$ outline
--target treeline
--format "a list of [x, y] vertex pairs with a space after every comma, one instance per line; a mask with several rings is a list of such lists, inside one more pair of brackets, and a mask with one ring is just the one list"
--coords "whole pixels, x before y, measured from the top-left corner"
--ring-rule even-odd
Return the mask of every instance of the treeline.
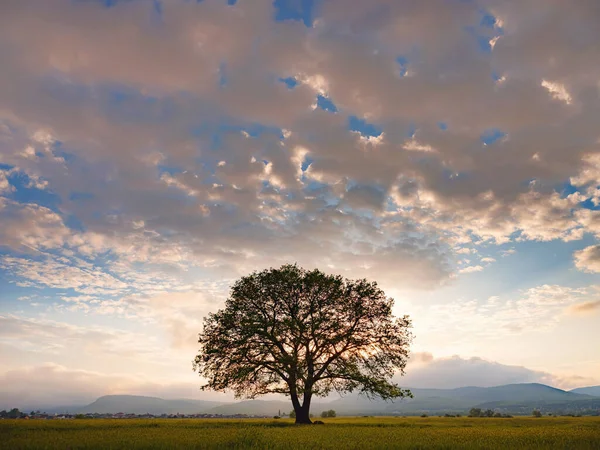
[[469, 412], [468, 417], [485, 417], [492, 418], [490, 417], [499, 418], [512, 418], [513, 416], [509, 414], [504, 414], [490, 409], [484, 410], [480, 408], [472, 408]]
[[4, 410], [0, 411], [0, 418], [7, 419], [14, 419], [23, 418], [37, 414], [40, 414], [40, 411], [33, 411], [29, 414], [22, 412], [17, 408], [14, 408], [8, 411]]

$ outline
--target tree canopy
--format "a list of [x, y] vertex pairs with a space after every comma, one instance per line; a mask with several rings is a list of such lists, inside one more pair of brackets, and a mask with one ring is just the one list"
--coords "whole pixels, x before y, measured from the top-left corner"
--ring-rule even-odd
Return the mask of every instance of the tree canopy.
[[352, 280], [314, 270], [305, 270], [295, 265], [285, 265], [280, 268], [255, 272], [236, 281], [224, 308], [205, 317], [203, 330], [199, 335], [200, 350], [194, 361], [194, 369], [208, 381], [202, 388], [220, 391], [232, 390], [237, 397], [253, 398], [268, 393], [284, 394], [290, 397], [296, 416], [296, 423], [310, 423], [310, 405], [313, 396], [325, 396], [334, 390], [340, 393], [357, 391], [370, 397], [393, 399], [412, 394], [391, 381], [392, 376], [397, 373], [403, 374], [412, 338], [409, 316], [395, 318], [392, 314], [393, 299], [387, 297], [374, 281]]

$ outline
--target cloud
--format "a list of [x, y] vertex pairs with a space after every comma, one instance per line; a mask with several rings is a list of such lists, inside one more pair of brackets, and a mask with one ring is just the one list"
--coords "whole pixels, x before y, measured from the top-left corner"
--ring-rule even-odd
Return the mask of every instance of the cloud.
[[[115, 372], [110, 374], [94, 371], [75, 369], [52, 363], [46, 363], [6, 371], [0, 375], [0, 384], [4, 389], [0, 388], [0, 408], [18, 407], [22, 409], [53, 407], [64, 405], [84, 405], [90, 403], [100, 396], [122, 394], [155, 396], [163, 398], [191, 398], [209, 400], [231, 401], [233, 396], [218, 393], [200, 392], [199, 388], [200, 382], [165, 380], [158, 381], [143, 374], [134, 375]], [[401, 386], [416, 388], [452, 388], [466, 386], [494, 386], [515, 383], [542, 383], [559, 388], [566, 389], [597, 384], [599, 380], [578, 376], [559, 376], [540, 371], [536, 371], [520, 366], [507, 365], [477, 357], [465, 358], [458, 356], [447, 358], [434, 358], [428, 352], [421, 355], [413, 355], [405, 376], [397, 379]], [[418, 361], [414, 362], [416, 356]]]
[[157, 337], [150, 337], [129, 331], [97, 326], [86, 327], [44, 319], [36, 319], [10, 315], [0, 315], [1, 330], [0, 339], [3, 344], [25, 352], [66, 357], [73, 354], [78, 354], [82, 359], [92, 355], [106, 361], [106, 356], [114, 356], [118, 358], [139, 360], [137, 362], [160, 361], [155, 354], [158, 347]]
[[232, 397], [221, 394], [200, 393], [199, 387], [200, 383], [166, 381], [158, 382], [143, 375], [132, 376], [128, 374], [113, 373], [109, 374], [86, 370], [68, 368], [57, 364], [49, 363], [10, 370], [0, 374], [0, 383], [4, 387], [0, 389], [0, 409], [17, 407], [23, 410], [38, 408], [89, 404], [99, 397], [105, 395], [116, 395], [121, 394], [155, 396], [162, 398], [191, 398], [230, 400]]
[[596, 300], [594, 301], [589, 301], [573, 305], [570, 309], [571, 312], [581, 314], [592, 314], [600, 310], [600, 300]]
[[[130, 325], [154, 324], [174, 349], [189, 349], [202, 315], [222, 303], [231, 280], [257, 269], [293, 262], [354, 278], [376, 279], [385, 290], [434, 290], [464, 277], [486, 277], [499, 245], [527, 242], [576, 241], [600, 236], [599, 206], [600, 149], [597, 121], [600, 112], [599, 11], [594, 2], [525, 1], [421, 2], [369, 1], [348, 9], [346, 0], [329, 0], [320, 5], [312, 27], [296, 21], [277, 22], [272, 0], [227, 2], [164, 0], [160, 15], [148, 1], [120, 1], [108, 8], [101, 2], [6, 0], [0, 6], [0, 169], [0, 265], [4, 281], [42, 295], [34, 301], [58, 312], [117, 317]], [[509, 299], [436, 303], [423, 316], [485, 338], [496, 332], [514, 333], [555, 326], [565, 309], [595, 301], [586, 289], [540, 286]], [[576, 268], [591, 273], [600, 273], [596, 243], [573, 254]], [[336, 105], [336, 114], [313, 107], [319, 94]]]
[[596, 273], [600, 273], [600, 245], [593, 245], [585, 248], [574, 253], [575, 262], [575, 266], [579, 269], [585, 272]]
[[557, 285], [542, 285], [532, 288], [523, 290], [507, 298], [496, 296], [483, 300], [456, 300], [443, 304], [432, 305], [417, 313], [420, 318], [419, 329], [429, 337], [443, 332], [447, 346], [472, 343], [475, 336], [479, 342], [492, 341], [510, 336], [542, 331], [556, 328], [564, 316], [565, 312], [582, 303], [593, 301], [599, 296], [594, 285], [586, 288], [574, 288]]
[[14, 188], [10, 183], [7, 177], [7, 172], [9, 171], [1, 170], [0, 171], [0, 193], [6, 192], [10, 192], [14, 190]]
[[477, 266], [470, 266], [463, 268], [462, 267], [459, 271], [459, 273], [471, 273], [483, 271], [484, 267], [480, 265], [475, 265]]
[[467, 386], [474, 386], [487, 387], [517, 383], [540, 383], [563, 389], [569, 389], [598, 383], [597, 379], [576, 376], [561, 376], [541, 371], [532, 370], [522, 366], [509, 365], [487, 360], [477, 357], [465, 358], [458, 356], [454, 356], [446, 358], [433, 358], [423, 364], [407, 367], [407, 375], [396, 380], [403, 386], [417, 388], [453, 388]]

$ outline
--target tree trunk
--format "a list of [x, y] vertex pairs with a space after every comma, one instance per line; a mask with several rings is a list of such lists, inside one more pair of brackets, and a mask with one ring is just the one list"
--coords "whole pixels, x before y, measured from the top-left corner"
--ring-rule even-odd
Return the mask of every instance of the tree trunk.
[[303, 403], [299, 410], [296, 410], [296, 424], [312, 424], [312, 421], [310, 419], [310, 409], [312, 393], [309, 391], [305, 391], [303, 399]]
[[298, 424], [312, 424], [312, 420], [311, 422], [309, 414], [309, 409], [310, 405], [303, 405], [297, 410], [295, 410], [296, 414], [296, 419], [295, 423]]

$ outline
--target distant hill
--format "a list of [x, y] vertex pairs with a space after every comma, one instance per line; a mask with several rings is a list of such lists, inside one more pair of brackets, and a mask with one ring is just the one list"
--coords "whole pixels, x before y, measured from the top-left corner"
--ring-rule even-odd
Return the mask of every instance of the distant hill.
[[589, 387], [577, 388], [570, 391], [570, 392], [580, 394], [590, 395], [593, 396], [600, 397], [600, 386], [591, 386]]
[[[528, 384], [513, 384], [494, 387], [464, 387], [453, 389], [411, 389], [415, 397], [388, 402], [381, 400], [369, 400], [363, 396], [351, 394], [332, 401], [314, 402], [311, 409], [316, 416], [324, 410], [333, 409], [340, 415], [414, 415], [423, 414], [466, 413], [473, 407], [517, 414], [530, 414], [533, 409], [539, 409], [544, 412], [565, 413], [600, 414], [600, 398], [589, 394], [597, 391], [600, 387], [592, 387], [566, 391], [541, 384], [532, 383]], [[157, 415], [178, 413], [187, 414], [202, 413], [229, 415], [240, 414], [273, 416], [280, 412], [287, 415], [292, 408], [290, 400], [252, 400], [230, 403], [195, 400], [167, 400], [155, 397], [122, 395], [103, 396], [89, 405], [71, 412], [94, 413], [116, 413], [120, 412], [141, 414], [148, 413]]]
[[166, 400], [161, 398], [130, 395], [107, 395], [99, 398], [89, 405], [82, 408], [76, 412], [83, 413], [98, 413], [102, 414], [123, 412], [124, 413], [143, 414], [147, 413], [154, 414], [176, 414], [174, 413], [188, 414], [203, 413], [210, 409], [223, 404], [223, 402], [184, 399], [176, 400]]
[[473, 407], [499, 409], [509, 412], [522, 413], [524, 408], [529, 411], [549, 405], [555, 410], [563, 405], [572, 407], [574, 402], [589, 400], [594, 397], [565, 391], [541, 384], [533, 383], [529, 384], [515, 384], [492, 387], [465, 387], [453, 389], [410, 389], [415, 397], [388, 402], [377, 400], [372, 401], [360, 396], [348, 396], [330, 403], [330, 407], [342, 414], [401, 414], [406, 415], [424, 413], [436, 414], [450, 412], [466, 412]]

